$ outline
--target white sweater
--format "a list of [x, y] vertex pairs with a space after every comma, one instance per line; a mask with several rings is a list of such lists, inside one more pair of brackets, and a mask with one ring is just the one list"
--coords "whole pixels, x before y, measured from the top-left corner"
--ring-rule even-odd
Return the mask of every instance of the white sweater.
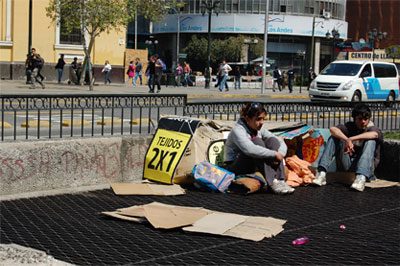
[[[261, 146], [254, 144], [251, 139], [250, 131], [246, 124], [240, 119], [239, 119], [230, 133], [226, 141], [224, 148], [224, 161], [234, 161], [240, 153], [242, 153], [250, 157], [257, 158], [275, 158], [276, 152]], [[265, 128], [261, 128], [257, 133], [257, 137], [262, 139], [267, 138], [276, 138], [280, 142], [280, 146], [278, 150], [284, 157], [287, 152], [287, 147], [283, 139], [277, 137]]]

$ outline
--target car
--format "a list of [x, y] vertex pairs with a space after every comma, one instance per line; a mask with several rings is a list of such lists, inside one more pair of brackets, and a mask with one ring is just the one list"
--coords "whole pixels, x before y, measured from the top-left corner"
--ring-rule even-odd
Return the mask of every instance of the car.
[[366, 101], [375, 101], [384, 100], [392, 102], [399, 98], [399, 94], [400, 80], [398, 71], [395, 64], [386, 62], [372, 61], [347, 61], [343, 60], [333, 62], [323, 69], [319, 75], [311, 82], [309, 90], [309, 96], [311, 101], [351, 101], [355, 102]]

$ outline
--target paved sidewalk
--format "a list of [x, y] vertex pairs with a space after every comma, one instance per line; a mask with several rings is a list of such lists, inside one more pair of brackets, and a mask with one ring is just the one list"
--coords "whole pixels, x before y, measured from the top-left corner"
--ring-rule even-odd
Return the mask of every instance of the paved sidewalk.
[[[42, 89], [38, 85], [36, 89], [30, 89], [29, 85], [25, 84], [23, 80], [0, 80], [0, 94], [34, 95], [53, 94], [72, 94], [76, 95], [89, 94], [148, 94], [148, 87], [143, 85], [134, 88], [130, 85], [124, 84], [113, 84], [109, 85], [99, 84], [95, 84], [93, 91], [89, 91], [89, 87], [85, 86], [69, 85], [65, 83], [59, 84], [55, 82], [45, 82], [46, 89]], [[188, 94], [188, 99], [204, 99], [211, 98], [215, 99], [238, 98], [254, 98], [267, 100], [268, 99], [294, 99], [309, 100], [306, 87], [302, 87], [302, 94], [299, 87], [295, 87], [293, 93], [289, 93], [287, 88], [280, 92], [277, 89], [274, 93], [271, 88], [267, 88], [263, 94], [261, 94], [261, 88], [244, 88], [240, 90], [236, 90], [232, 88], [227, 92], [221, 92], [212, 85], [210, 90], [199, 86], [193, 87], [178, 87], [168, 86], [162, 86], [161, 94]]]

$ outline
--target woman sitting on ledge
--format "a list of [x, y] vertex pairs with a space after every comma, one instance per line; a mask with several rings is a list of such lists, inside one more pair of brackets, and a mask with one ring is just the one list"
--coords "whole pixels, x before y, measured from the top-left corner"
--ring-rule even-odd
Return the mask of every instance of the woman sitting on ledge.
[[283, 140], [278, 138], [265, 128], [262, 128], [266, 114], [266, 111], [261, 103], [254, 102], [246, 104], [241, 111], [241, 116], [230, 133], [225, 144], [225, 168], [230, 171], [238, 175], [252, 174], [258, 171], [262, 173], [268, 185], [272, 189], [274, 193], [281, 194], [286, 194], [291, 193], [295, 190], [284, 182], [284, 169], [283, 160], [287, 151], [287, 147]]

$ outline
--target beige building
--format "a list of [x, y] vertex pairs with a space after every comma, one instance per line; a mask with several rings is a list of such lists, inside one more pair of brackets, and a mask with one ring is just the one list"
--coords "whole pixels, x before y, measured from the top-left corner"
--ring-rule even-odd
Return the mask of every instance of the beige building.
[[[47, 78], [54, 81], [55, 77], [54, 65], [61, 54], [65, 54], [65, 60], [68, 64], [72, 61], [73, 57], [77, 57], [82, 60], [84, 55], [80, 34], [65, 34], [62, 29], [62, 25], [58, 26], [51, 22], [50, 18], [46, 16], [45, 8], [49, 5], [49, 0], [0, 0], [0, 74], [2, 79], [24, 79], [25, 71], [24, 63], [29, 50], [30, 22], [30, 13], [31, 15], [31, 47], [36, 48], [37, 52], [44, 58], [46, 63], [43, 71]], [[122, 82], [124, 78], [125, 47], [126, 29], [119, 30], [108, 33], [104, 33], [96, 39], [91, 56], [95, 71], [95, 75], [101, 78], [101, 70], [104, 64], [105, 60], [109, 60], [111, 65], [113, 66], [112, 77], [116, 82]], [[68, 74], [64, 73], [64, 80], [68, 78]], [[32, 5], [30, 10], [30, 1]]]

